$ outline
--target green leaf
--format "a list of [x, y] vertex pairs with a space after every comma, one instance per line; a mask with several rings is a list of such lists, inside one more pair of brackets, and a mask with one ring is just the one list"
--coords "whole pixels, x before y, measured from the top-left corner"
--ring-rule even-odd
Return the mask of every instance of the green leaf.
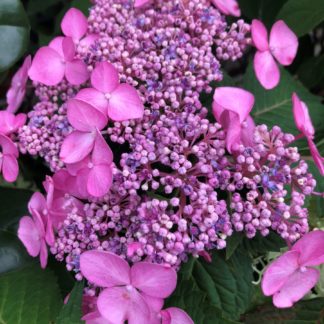
[[82, 303], [82, 299], [84, 283], [82, 282], [77, 282], [74, 287], [69, 297], [68, 303], [63, 306], [62, 310], [61, 310], [57, 319], [56, 324], [76, 324], [83, 323], [83, 321], [81, 321], [82, 313], [82, 308], [81, 310]]
[[0, 323], [11, 324], [37, 324], [54, 322], [58, 312], [62, 304], [62, 301], [55, 276], [50, 270], [41, 270], [36, 264], [23, 269], [5, 274], [0, 276]]
[[87, 16], [88, 16], [89, 12], [89, 10], [92, 4], [91, 4], [89, 0], [73, 0], [71, 4], [71, 7], [74, 7], [80, 10]]
[[239, 246], [242, 242], [243, 238], [243, 235], [240, 233], [236, 232], [227, 239], [226, 248], [226, 260], [228, 260]]
[[323, 85], [324, 83], [324, 77], [323, 73], [314, 73], [314, 71], [324, 71], [324, 54], [321, 55], [317, 57], [312, 57], [301, 64], [297, 72], [298, 76], [305, 86], [312, 88], [319, 85]]
[[0, 72], [5, 70], [9, 68], [22, 57], [27, 47], [29, 36], [29, 26], [27, 17], [23, 7], [19, 0], [1, 0], [0, 5]]
[[27, 11], [29, 15], [34, 15], [34, 14], [46, 11], [48, 8], [54, 5], [58, 4], [63, 1], [61, 0], [45, 0], [47, 1], [41, 0], [30, 0], [32, 1], [28, 1], [27, 7]]
[[279, 19], [283, 19], [295, 33], [299, 36], [305, 35], [324, 20], [324, 6], [322, 0], [289, 0], [283, 7], [280, 11], [277, 18]]

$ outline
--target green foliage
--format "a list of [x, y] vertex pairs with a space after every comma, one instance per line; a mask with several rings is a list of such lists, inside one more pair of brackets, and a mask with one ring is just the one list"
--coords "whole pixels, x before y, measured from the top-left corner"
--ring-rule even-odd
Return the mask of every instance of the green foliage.
[[1, 0], [0, 7], [0, 72], [8, 69], [16, 62], [21, 58], [27, 48], [29, 35], [29, 25], [27, 17], [23, 7], [20, 0]]
[[32, 324], [49, 323], [54, 321], [61, 306], [62, 302], [55, 276], [50, 270], [41, 270], [38, 265], [32, 265], [17, 271], [11, 272], [0, 276], [0, 322], [7, 324]]
[[290, 26], [298, 36], [304, 35], [310, 31], [324, 20], [324, 7], [323, 0], [288, 0], [286, 4], [282, 8], [279, 13], [277, 18], [282, 19]]

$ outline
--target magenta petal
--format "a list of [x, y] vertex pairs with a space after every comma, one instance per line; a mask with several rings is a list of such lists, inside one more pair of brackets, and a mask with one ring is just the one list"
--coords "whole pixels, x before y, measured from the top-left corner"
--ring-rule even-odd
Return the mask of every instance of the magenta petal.
[[120, 84], [116, 90], [112, 93], [109, 101], [108, 112], [108, 116], [115, 121], [121, 121], [133, 119], [142, 118], [144, 113], [144, 106], [135, 88], [127, 84]]
[[270, 50], [273, 56], [283, 65], [290, 65], [293, 61], [297, 53], [298, 45], [298, 39], [291, 29], [287, 26], [285, 22], [279, 19], [273, 26], [270, 33], [270, 38], [269, 42], [270, 46]]
[[131, 281], [132, 285], [149, 296], [161, 298], [165, 298], [169, 296], [174, 290], [176, 286], [177, 275], [174, 269], [169, 267], [157, 264], [146, 262], [138, 262], [133, 265], [131, 269]]
[[45, 197], [39, 192], [35, 192], [32, 196], [28, 204], [28, 209], [31, 214], [33, 214], [34, 209], [35, 210], [41, 213], [47, 208], [47, 205]]
[[286, 282], [280, 289], [280, 291], [276, 292], [273, 297], [273, 302], [276, 307], [280, 308], [284, 308], [291, 307], [294, 303], [298, 301], [306, 295], [316, 284], [319, 279], [320, 275], [319, 270], [311, 268], [307, 268], [302, 271], [299, 269], [292, 274], [288, 277]]
[[33, 60], [32, 65], [28, 72], [29, 77], [34, 81], [42, 83], [46, 85], [51, 86], [58, 84], [64, 78], [65, 65], [60, 54], [53, 49], [49, 47], [41, 47], [37, 52]]
[[93, 88], [85, 88], [80, 90], [74, 98], [88, 103], [97, 109], [102, 113], [105, 115], [107, 115], [108, 104], [108, 100], [106, 98], [103, 93]]
[[79, 45], [83, 47], [84, 48], [89, 48], [89, 46], [91, 46], [94, 42], [100, 38], [101, 37], [97, 34], [90, 34], [80, 40]]
[[134, 5], [135, 8], [139, 8], [143, 6], [152, 2], [152, 0], [135, 0]]
[[306, 234], [299, 240], [295, 243], [291, 250], [300, 252], [299, 263], [302, 266], [317, 266], [324, 263], [324, 231], [319, 230], [315, 230]]
[[4, 179], [8, 182], [13, 182], [17, 179], [19, 171], [19, 168], [17, 160], [15, 156], [11, 155], [4, 155], [3, 157], [2, 166], [2, 170]]
[[63, 58], [64, 58], [63, 45], [63, 41], [65, 37], [61, 36], [57, 37], [56, 37], [49, 43], [48, 47], [52, 48], [53, 49]]
[[224, 110], [230, 110], [237, 113], [239, 117], [240, 123], [241, 123], [246, 119], [253, 107], [254, 103], [254, 98], [253, 94], [243, 89], [234, 87], [219, 87], [215, 89], [213, 105], [213, 113], [217, 121], [219, 122], [222, 114]]
[[91, 75], [91, 83], [93, 87], [102, 92], [106, 94], [107, 93], [109, 94], [115, 90], [119, 83], [119, 77], [118, 72], [114, 66], [112, 64], [105, 61], [106, 62], [101, 62], [97, 64]]
[[61, 23], [61, 27], [62, 31], [65, 36], [70, 36], [76, 41], [82, 38], [85, 34], [87, 30], [88, 24], [87, 19], [83, 13], [79, 10], [75, 8], [70, 8], [66, 13], [63, 18]]
[[228, 151], [228, 152], [232, 153], [233, 150], [240, 144], [241, 140], [241, 126], [238, 114], [234, 112], [229, 110], [225, 110], [222, 114], [220, 118], [220, 122], [223, 127], [226, 131], [226, 147]]
[[164, 303], [164, 299], [163, 298], [159, 298], [146, 295], [145, 293], [141, 293], [141, 294], [144, 299], [146, 303], [153, 312], [158, 313], [162, 308]]
[[6, 137], [8, 136], [2, 135], [0, 132], [0, 145], [2, 153], [6, 155], [12, 155], [17, 158], [19, 154], [17, 148], [10, 138]]
[[[168, 314], [167, 318], [170, 318], [170, 324], [194, 324], [193, 320], [190, 317], [186, 312], [179, 308], [175, 307], [171, 307], [161, 311], [163, 312], [167, 312]], [[164, 316], [162, 314], [162, 324], [166, 324], [165, 320], [164, 322], [163, 320]]]
[[95, 133], [85, 133], [77, 131], [74, 131], [65, 138], [62, 145], [60, 153], [60, 157], [64, 163], [75, 163], [84, 159], [92, 150], [94, 145], [95, 137]]
[[255, 19], [254, 18], [251, 25], [251, 29], [252, 39], [254, 44], [259, 51], [265, 51], [269, 49], [268, 38], [268, 34], [266, 28], [263, 23], [259, 20]]
[[109, 146], [104, 139], [100, 132], [97, 132], [94, 148], [92, 155], [92, 160], [94, 164], [111, 164], [113, 160], [113, 154]]
[[226, 15], [230, 15], [238, 17], [242, 14], [241, 13], [240, 9], [236, 0], [212, 0], [212, 2], [222, 13]]
[[70, 99], [67, 104], [68, 108], [67, 109], [67, 113], [68, 119], [72, 126], [76, 129], [80, 131], [87, 132], [94, 131], [97, 129], [102, 130], [107, 124], [107, 117], [98, 110], [91, 105], [81, 100], [75, 99]]
[[273, 88], [277, 86], [280, 80], [280, 72], [278, 67], [270, 52], [268, 51], [263, 52], [257, 51], [254, 57], [254, 70], [257, 78], [263, 87], [268, 90]]
[[65, 60], [66, 61], [71, 61], [74, 59], [75, 53], [75, 45], [71, 37], [65, 37], [62, 42], [62, 47]]
[[87, 184], [87, 190], [89, 194], [95, 197], [101, 197], [108, 193], [109, 190], [112, 184], [112, 177], [113, 179], [111, 165], [107, 164], [103, 164], [101, 165], [97, 165], [92, 168], [89, 173]]
[[35, 224], [32, 218], [27, 216], [25, 216], [20, 219], [18, 231], [18, 236], [26, 248], [28, 252], [31, 256], [36, 257], [40, 252], [40, 246], [41, 246], [39, 233]]
[[45, 242], [45, 240], [41, 240], [40, 255], [40, 260], [41, 268], [44, 269], [45, 269], [47, 264], [48, 254], [47, 246]]
[[246, 120], [241, 127], [241, 143], [246, 147], [252, 147], [255, 145], [254, 141], [254, 137], [255, 125], [254, 121], [252, 117], [248, 116]]
[[324, 160], [321, 156], [316, 146], [312, 140], [308, 139], [308, 143], [314, 162], [318, 169], [321, 175], [324, 176]]
[[86, 65], [82, 60], [78, 59], [74, 59], [74, 60], [67, 62], [66, 63], [65, 74], [66, 78], [71, 84], [75, 85], [79, 85], [87, 81], [89, 77], [89, 73]]
[[281, 289], [281, 288], [289, 278], [299, 267], [298, 260], [300, 253], [297, 251], [288, 251], [282, 255], [270, 264], [266, 269], [263, 275], [261, 285], [263, 293], [267, 296], [272, 295]]
[[130, 271], [128, 263], [118, 255], [109, 252], [97, 251], [92, 250], [82, 253], [80, 257], [80, 269], [83, 275], [91, 282], [101, 287], [112, 287], [120, 285], [126, 285], [130, 284]]

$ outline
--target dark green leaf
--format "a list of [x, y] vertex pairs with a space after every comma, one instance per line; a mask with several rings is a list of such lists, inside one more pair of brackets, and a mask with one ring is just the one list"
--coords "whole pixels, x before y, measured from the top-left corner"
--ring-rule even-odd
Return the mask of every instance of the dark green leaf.
[[73, 7], [77, 8], [83, 12], [87, 17], [89, 13], [89, 9], [91, 6], [91, 4], [89, 0], [73, 0], [71, 4], [71, 7]]
[[38, 265], [33, 265], [22, 269], [0, 276], [0, 322], [7, 324], [37, 324], [54, 322], [58, 312], [62, 304], [62, 300], [55, 277], [50, 270], [42, 270]]
[[82, 312], [81, 308], [82, 304], [82, 300], [83, 290], [84, 285], [83, 282], [77, 282], [74, 287], [69, 297], [68, 303], [64, 305], [57, 319], [56, 324], [79, 324], [84, 322], [82, 320], [81, 322]]
[[312, 88], [316, 86], [324, 84], [324, 77], [323, 73], [314, 73], [314, 71], [324, 71], [324, 54], [322, 55], [317, 57], [313, 57], [302, 63], [299, 68], [297, 72], [298, 76], [305, 86]]
[[237, 233], [237, 232], [235, 233], [227, 239], [226, 250], [226, 260], [228, 260], [239, 246], [241, 243], [243, 239], [243, 235], [241, 233]]
[[30, 0], [32, 1], [28, 1], [27, 10], [28, 14], [31, 15], [44, 11], [50, 7], [63, 1], [61, 0], [45, 0], [47, 1], [41, 0]]
[[21, 3], [19, 0], [1, 0], [0, 5], [0, 71], [3, 71], [9, 68], [17, 61], [21, 58], [25, 51], [27, 47], [29, 36], [29, 28], [27, 16]]
[[299, 36], [304, 35], [310, 31], [324, 20], [324, 9], [323, 0], [289, 0], [283, 7], [280, 11], [278, 15], [278, 19], [283, 19], [295, 33]]

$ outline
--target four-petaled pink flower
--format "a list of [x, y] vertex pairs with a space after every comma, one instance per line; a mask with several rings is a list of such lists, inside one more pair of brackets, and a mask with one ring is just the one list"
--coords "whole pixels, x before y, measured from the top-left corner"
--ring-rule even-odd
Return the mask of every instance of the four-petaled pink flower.
[[268, 39], [268, 34], [265, 26], [261, 21], [254, 19], [252, 22], [251, 28], [252, 40], [257, 49], [254, 59], [254, 69], [258, 80], [265, 89], [271, 89], [277, 86], [280, 80], [280, 71], [274, 58], [282, 65], [286, 66], [291, 64], [296, 56], [298, 45], [298, 39], [291, 29], [281, 20], [277, 21], [272, 27], [269, 42]]
[[32, 62], [31, 68], [29, 69], [28, 76], [33, 80], [52, 87], [62, 81], [65, 75], [68, 82], [74, 85], [78, 85], [83, 83], [89, 79], [89, 73], [86, 65], [82, 60], [75, 58], [75, 45], [71, 37], [57, 37], [52, 40], [48, 46], [41, 47], [37, 52]]
[[236, 0], [211, 0], [211, 1], [220, 11], [222, 13], [225, 15], [229, 15], [239, 17], [241, 14], [241, 12], [238, 4]]
[[293, 107], [293, 113], [297, 129], [302, 133], [302, 136], [305, 136], [308, 142], [309, 148], [315, 163], [319, 170], [322, 176], [324, 174], [324, 158], [320, 154], [316, 146], [313, 141], [315, 132], [311, 119], [309, 115], [308, 108], [305, 103], [300, 100], [296, 93], [293, 93], [292, 97]]
[[246, 146], [251, 146], [252, 144], [253, 134], [255, 126], [253, 120], [249, 115], [250, 112], [254, 104], [254, 96], [248, 91], [239, 88], [231, 87], [220, 87], [215, 90], [213, 101], [213, 113], [218, 123], [221, 124], [226, 132], [226, 145], [227, 149], [230, 153], [237, 148], [240, 143], [244, 144]]
[[25, 58], [23, 65], [20, 68], [15, 74], [12, 79], [10, 88], [7, 92], [6, 96], [8, 105], [6, 109], [8, 112], [15, 113], [19, 108], [24, 98], [26, 91], [26, 86], [28, 78], [28, 71], [31, 65], [31, 57], [30, 55]]
[[135, 88], [128, 84], [124, 83], [120, 84], [118, 72], [113, 65], [107, 62], [102, 62], [97, 64], [91, 75], [91, 83], [94, 88], [89, 88], [83, 89], [77, 94], [75, 98], [86, 102], [90, 104], [106, 115], [114, 121], [121, 121], [133, 119], [142, 118], [144, 113], [144, 106]]
[[80, 270], [86, 279], [100, 287], [104, 288], [99, 295], [97, 303], [98, 309], [101, 315], [109, 322], [116, 324], [122, 323], [127, 320], [129, 324], [146, 323], [150, 323], [150, 319], [152, 315], [152, 311], [161, 310], [163, 303], [163, 299], [167, 297], [172, 293], [176, 286], [177, 276], [175, 270], [170, 267], [146, 262], [139, 262], [130, 267], [126, 261], [119, 256], [109, 252], [99, 251], [87, 251], [80, 255]]
[[54, 236], [51, 219], [49, 218], [48, 203], [42, 194], [38, 192], [34, 193], [29, 202], [28, 207], [30, 213], [33, 217], [26, 216], [22, 217], [19, 224], [18, 233], [19, 238], [25, 246], [29, 254], [34, 257], [40, 255], [40, 259], [41, 267], [44, 268], [46, 267], [48, 255], [47, 244], [51, 246], [54, 242]]
[[276, 307], [283, 308], [290, 307], [296, 302], [305, 296], [315, 285], [320, 277], [320, 271], [312, 267], [314, 267], [324, 263], [324, 231], [317, 230], [308, 233], [295, 243], [291, 250], [285, 253], [269, 265], [263, 276], [262, 283], [262, 287], [263, 293], [267, 296], [273, 296], [273, 302]]

